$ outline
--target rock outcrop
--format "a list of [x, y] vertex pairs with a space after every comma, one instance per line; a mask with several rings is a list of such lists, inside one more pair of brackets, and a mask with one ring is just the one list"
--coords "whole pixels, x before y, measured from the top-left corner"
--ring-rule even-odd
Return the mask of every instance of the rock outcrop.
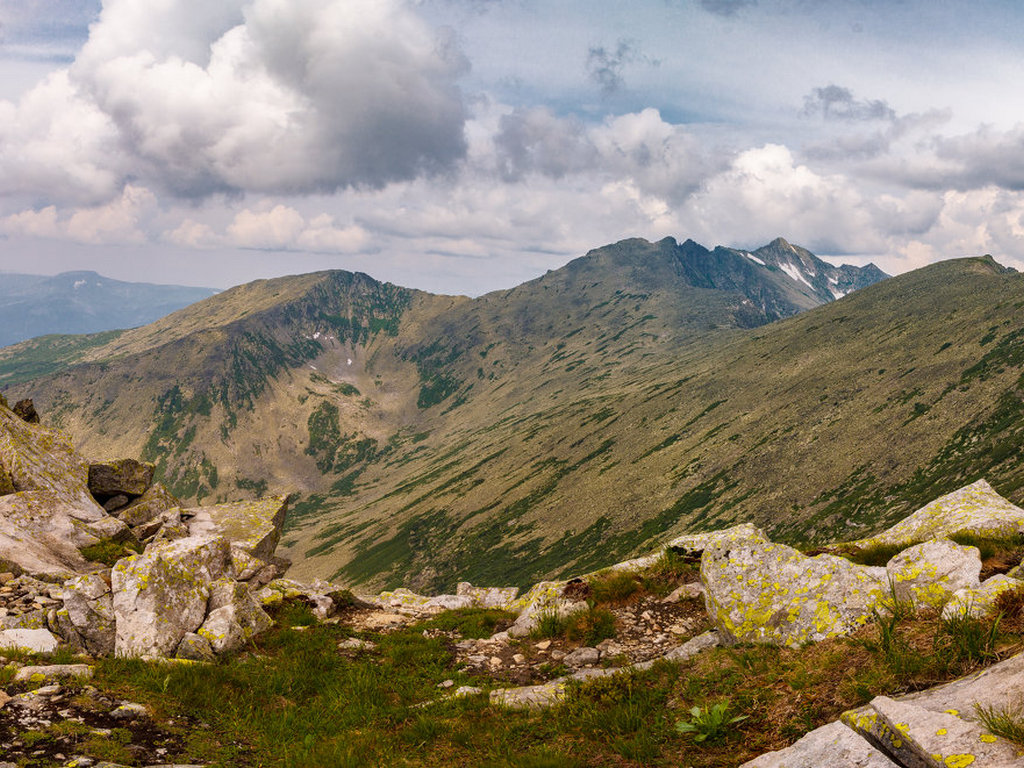
[[[51, 630], [72, 648], [96, 655], [174, 656], [187, 636], [183, 656], [228, 652], [271, 625], [253, 592], [283, 573], [288, 564], [274, 556], [287, 509], [286, 497], [181, 510], [180, 501], [154, 480], [154, 465], [127, 458], [91, 463], [78, 454], [67, 439], [33, 420], [26, 409], [20, 416], [0, 402], [0, 585], [0, 600], [22, 586], [31, 596], [30, 608], [0, 606], [0, 620], [5, 630]], [[94, 544], [115, 552], [119, 546], [141, 550], [117, 561], [111, 569], [84, 556]], [[64, 583], [60, 586], [35, 581], [32, 576]]]

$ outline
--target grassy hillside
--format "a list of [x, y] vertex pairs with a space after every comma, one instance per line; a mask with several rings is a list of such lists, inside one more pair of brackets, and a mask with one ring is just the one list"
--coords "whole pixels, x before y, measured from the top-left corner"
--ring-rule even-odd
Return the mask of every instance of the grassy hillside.
[[[160, 322], [82, 352], [83, 365], [9, 387], [8, 396], [30, 395], [90, 453], [141, 453], [156, 461], [166, 482], [189, 499], [297, 491], [285, 543], [297, 577], [327, 576], [352, 585], [439, 588], [461, 580], [526, 584], [543, 576], [583, 571], [622, 559], [667, 535], [752, 519], [780, 540], [813, 542], [871, 534], [933, 497], [984, 475], [1009, 498], [1023, 502], [1024, 468], [1018, 458], [1024, 345], [1024, 279], [985, 258], [946, 262], [868, 287], [833, 303], [764, 326], [773, 317], [799, 310], [779, 292], [794, 281], [776, 268], [754, 288], [697, 287], [687, 269], [690, 243], [625, 241], [517, 288], [473, 300], [416, 293], [347, 273], [327, 273], [244, 285]], [[750, 258], [719, 248], [709, 274], [743, 275]], [[0, 378], [20, 360], [0, 355]]]

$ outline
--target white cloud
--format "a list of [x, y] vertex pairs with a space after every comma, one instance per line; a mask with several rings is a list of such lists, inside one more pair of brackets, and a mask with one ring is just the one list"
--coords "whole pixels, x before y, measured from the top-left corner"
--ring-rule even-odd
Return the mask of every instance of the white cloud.
[[9, 215], [0, 221], [0, 229], [9, 235], [68, 240], [85, 244], [139, 244], [147, 241], [150, 220], [156, 212], [157, 202], [152, 192], [144, 187], [126, 185], [120, 197], [104, 205], [76, 209], [68, 215], [62, 217], [55, 206], [47, 206], [39, 210], [30, 209]]
[[143, 4], [130, 0], [109, 0], [71, 69], [58, 71], [16, 103], [0, 102], [0, 166], [4, 192], [80, 202], [114, 194], [131, 178], [182, 196], [204, 196], [217, 191], [308, 193], [358, 185], [373, 187], [449, 169], [465, 154], [464, 109], [457, 81], [468, 65], [450, 36], [431, 28], [402, 0], [231, 0], [215, 3], [181, 0]]

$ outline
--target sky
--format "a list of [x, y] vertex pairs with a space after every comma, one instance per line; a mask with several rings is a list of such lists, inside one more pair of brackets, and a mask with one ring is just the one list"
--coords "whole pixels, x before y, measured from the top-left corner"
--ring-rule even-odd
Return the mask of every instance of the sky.
[[893, 275], [945, 258], [991, 253], [1001, 263], [1024, 270], [1024, 3], [1000, 0], [370, 0], [0, 0], [0, 271], [42, 274], [89, 268], [116, 279], [224, 287], [260, 278], [325, 269], [345, 269], [432, 292], [476, 295], [527, 281], [601, 245], [629, 237], [693, 239], [706, 245], [753, 249], [781, 236], [835, 263], [874, 263]]

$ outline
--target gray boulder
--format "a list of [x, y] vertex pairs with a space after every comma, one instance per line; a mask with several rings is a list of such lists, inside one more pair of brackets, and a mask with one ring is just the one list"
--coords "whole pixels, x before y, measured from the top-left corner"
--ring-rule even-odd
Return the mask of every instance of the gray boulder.
[[207, 617], [196, 633], [209, 642], [210, 646], [214, 653], [222, 653], [238, 648], [255, 635], [271, 627], [273, 622], [250, 592], [246, 585], [230, 580], [222, 579], [211, 585]]
[[173, 654], [186, 633], [195, 632], [202, 624], [206, 616], [211, 583], [230, 575], [231, 563], [229, 542], [221, 536], [195, 536], [150, 546], [143, 554], [125, 558], [117, 562], [112, 571], [113, 607], [116, 620], [115, 650], [118, 655], [139, 656], [168, 656]]
[[1024, 588], [1020, 580], [1002, 574], [998, 574], [986, 580], [977, 587], [961, 589], [954, 593], [951, 599], [947, 602], [942, 610], [942, 618], [947, 619], [965, 615], [975, 618], [989, 617], [996, 613], [996, 601], [1003, 592]]
[[125, 494], [129, 496], [142, 496], [152, 484], [155, 466], [151, 463], [126, 458], [92, 463], [88, 469], [88, 488], [94, 496], [104, 498]]
[[959, 545], [946, 539], [937, 539], [913, 546], [894, 556], [886, 566], [886, 573], [898, 600], [910, 602], [917, 608], [941, 609], [958, 589], [976, 589], [980, 584], [979, 577], [982, 565], [979, 551], [976, 547]]
[[758, 642], [797, 647], [806, 643], [848, 634], [869, 621], [873, 611], [883, 603], [888, 592], [885, 570], [856, 565], [845, 559], [829, 555], [807, 557], [789, 546], [748, 538], [733, 542], [722, 541], [707, 548], [702, 557], [700, 574], [707, 612], [727, 642]]
[[842, 723], [837, 721], [818, 728], [808, 733], [788, 748], [764, 754], [743, 764], [739, 768], [824, 768], [831, 765], [837, 768], [901, 768], [898, 764], [874, 747], [869, 742]]
[[63, 594], [64, 606], [68, 620], [87, 651], [97, 655], [108, 655], [113, 653], [115, 648], [115, 617], [110, 586], [99, 574], [90, 574], [65, 581]]

